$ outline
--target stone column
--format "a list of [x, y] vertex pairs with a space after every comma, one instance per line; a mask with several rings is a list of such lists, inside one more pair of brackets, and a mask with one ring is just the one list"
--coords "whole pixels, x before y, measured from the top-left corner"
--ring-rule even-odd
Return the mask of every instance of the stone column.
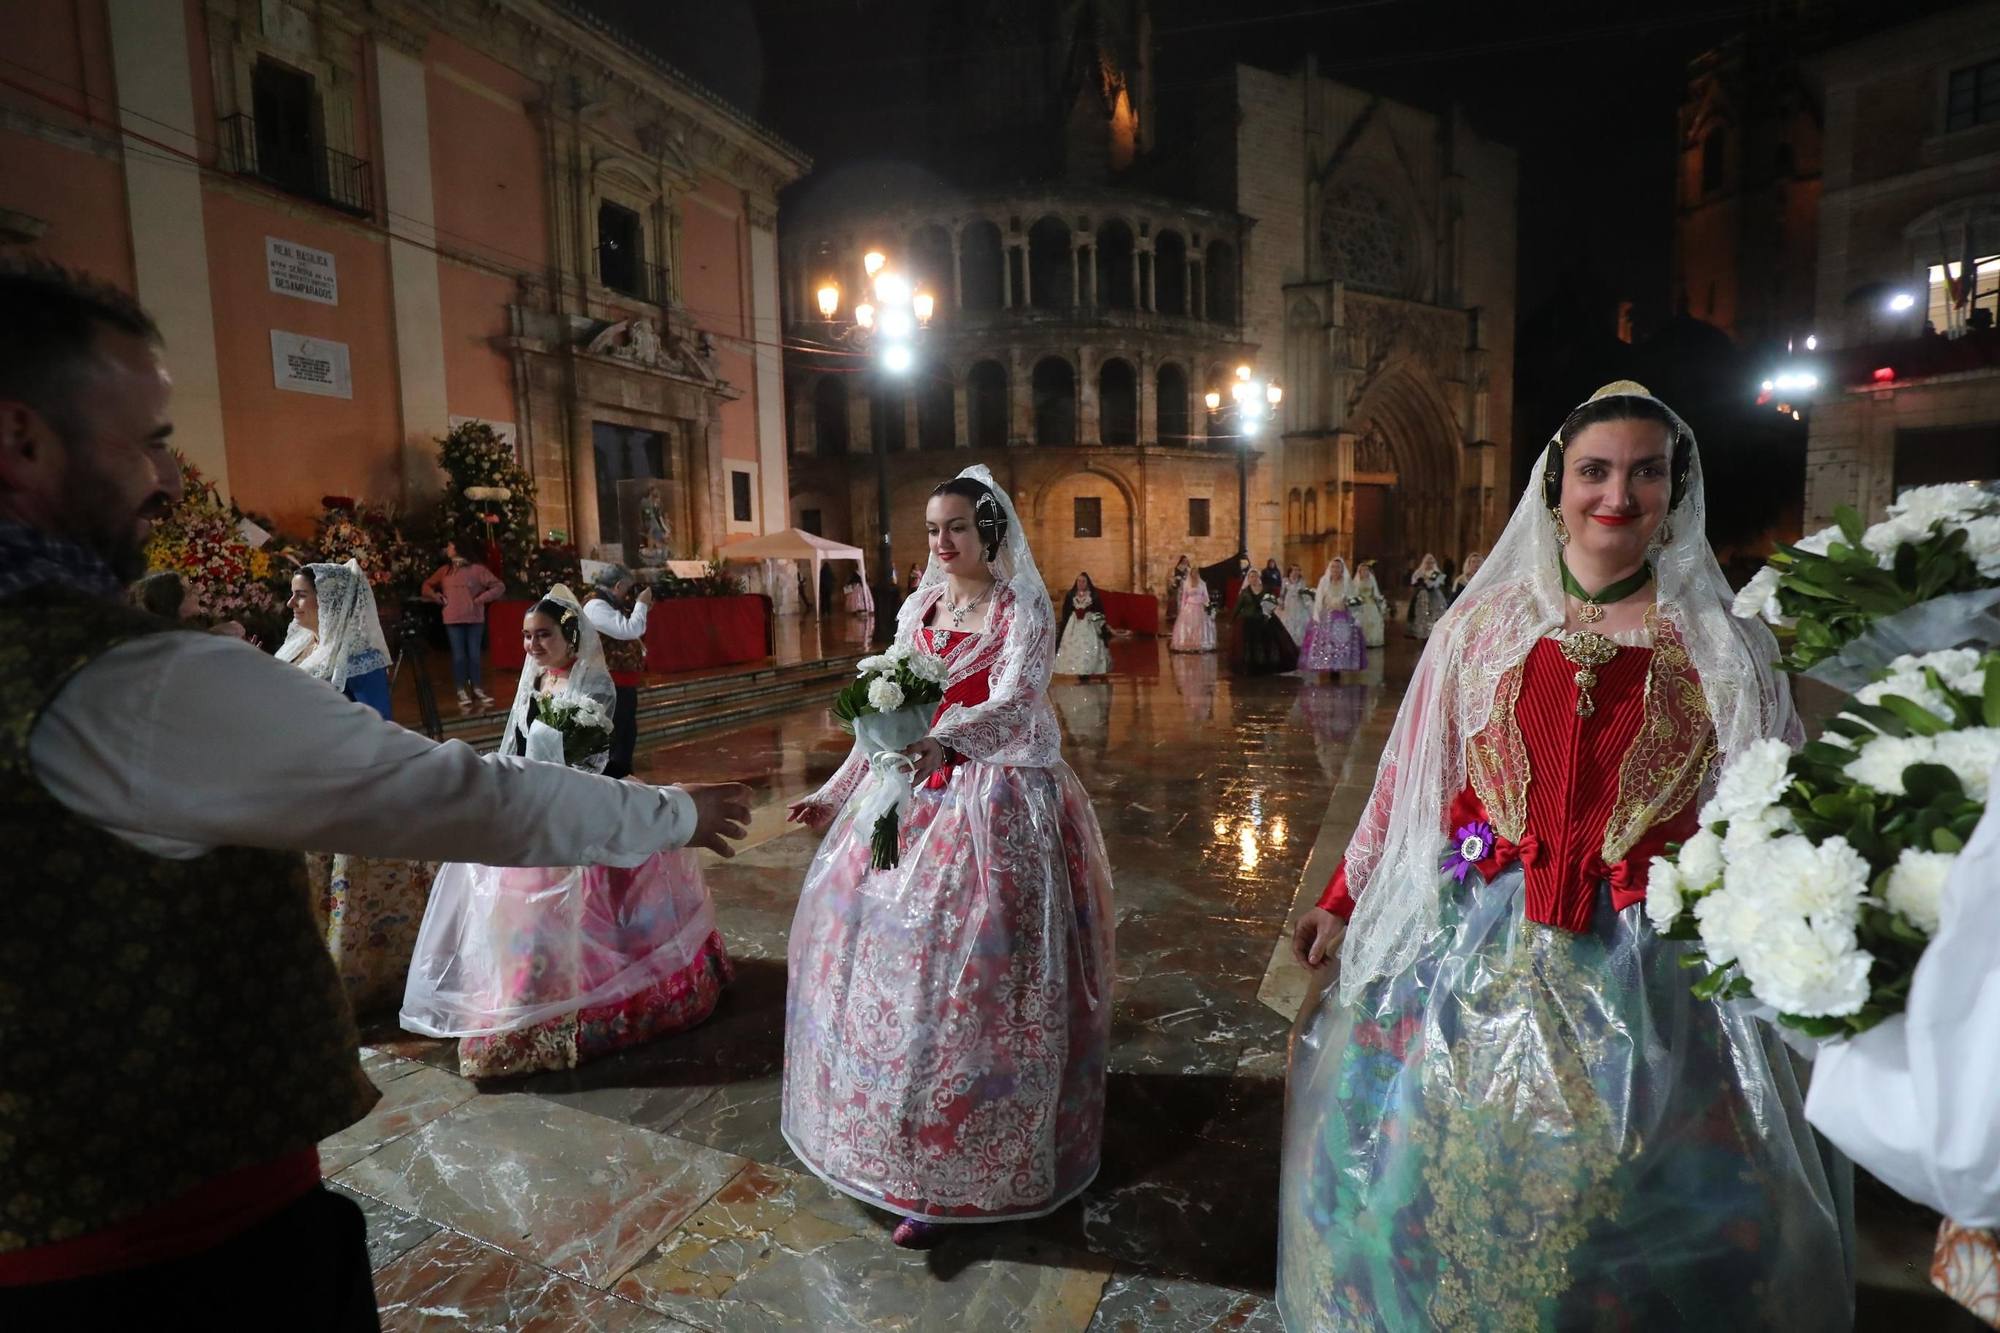
[[1085, 262], [1084, 267], [1085, 277], [1079, 293], [1081, 300], [1077, 303], [1087, 308], [1095, 308], [1098, 282], [1097, 260], [1098, 260], [1097, 248], [1094, 243], [1084, 248]]
[[1131, 289], [1135, 313], [1147, 309], [1144, 290], [1139, 250], [1135, 244], [1131, 257]]
[[1081, 299], [1080, 247], [1072, 233], [1070, 256], [1070, 262], [1072, 282], [1072, 294], [1071, 307], [1075, 308], [1083, 304]]
[[1189, 261], [1189, 313], [1191, 317], [1206, 320], [1206, 302], [1203, 287], [1203, 274], [1200, 261], [1191, 257]]
[[1029, 261], [1029, 254], [1025, 245], [1015, 247], [1015, 253], [1019, 256], [1022, 279], [1023, 306], [1032, 308], [1034, 304], [1032, 278], [1032, 267]]
[[1158, 259], [1156, 251], [1148, 251], [1145, 256], [1146, 260], [1143, 266], [1145, 281], [1145, 290], [1143, 308], [1149, 313], [1158, 313], [1156, 292]]
[[951, 239], [952, 252], [953, 291], [951, 304], [954, 309], [961, 309], [963, 305], [962, 252], [959, 234], [954, 232]]
[[1101, 403], [1099, 394], [1098, 377], [1101, 367], [1088, 348], [1079, 348], [1077, 358], [1077, 379], [1078, 405], [1076, 443], [1081, 445], [1101, 445]]
[[1138, 408], [1137, 439], [1140, 444], [1157, 443], [1157, 362], [1151, 355], [1142, 355], [1137, 362], [1138, 386]]

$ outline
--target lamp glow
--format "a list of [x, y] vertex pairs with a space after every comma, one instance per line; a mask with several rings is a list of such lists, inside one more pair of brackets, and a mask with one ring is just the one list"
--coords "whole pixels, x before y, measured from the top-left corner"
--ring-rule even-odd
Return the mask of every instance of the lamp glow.
[[1242, 434], [1246, 437], [1253, 437], [1258, 434], [1259, 424], [1254, 419], [1243, 421], [1241, 428]]
[[932, 318], [935, 308], [935, 299], [930, 293], [919, 292], [913, 297], [912, 308], [919, 323], [927, 323]]
[[832, 319], [838, 308], [840, 292], [837, 285], [829, 284], [820, 288], [817, 293], [818, 308], [824, 318]]
[[1914, 307], [1916, 303], [1914, 296], [1908, 293], [1898, 293], [1889, 301], [1889, 309], [1893, 312], [1899, 313], [1908, 311]]
[[1251, 367], [1247, 365], [1239, 365], [1236, 371], [1237, 379], [1241, 381], [1248, 381], [1252, 373]]
[[866, 274], [872, 278], [886, 265], [886, 257], [881, 252], [871, 251], [864, 256], [863, 263]]
[[1817, 340], [1816, 335], [1809, 334], [1805, 341], [1805, 345], [1808, 351], [1816, 350], [1817, 346]]
[[874, 327], [876, 310], [872, 304], [864, 303], [855, 307], [854, 312], [855, 321], [861, 327], [865, 329]]
[[881, 311], [879, 318], [879, 328], [885, 336], [898, 339], [908, 338], [915, 329], [911, 316], [906, 309], [892, 307]]
[[1205, 406], [1211, 411], [1219, 410], [1221, 397], [1218, 391], [1208, 391], [1204, 397]]
[[885, 305], [908, 305], [911, 300], [911, 286], [907, 279], [898, 274], [887, 272], [883, 272], [875, 278], [875, 295]]
[[908, 372], [913, 363], [913, 353], [907, 345], [895, 344], [888, 347], [883, 354], [883, 363], [886, 369], [896, 373]]
[[1230, 385], [1230, 395], [1233, 400], [1240, 403], [1244, 400], [1248, 388], [1246, 380], [1239, 380]]
[[1280, 386], [1273, 384], [1267, 387], [1266, 395], [1268, 403], [1275, 408], [1282, 402], [1283, 392]]

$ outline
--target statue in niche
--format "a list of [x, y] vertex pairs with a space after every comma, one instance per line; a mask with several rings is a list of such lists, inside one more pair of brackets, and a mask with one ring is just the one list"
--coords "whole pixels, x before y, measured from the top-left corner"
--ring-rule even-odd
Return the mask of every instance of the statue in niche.
[[656, 493], [648, 492], [641, 501], [641, 514], [645, 529], [644, 545], [648, 548], [664, 550], [669, 547], [671, 539], [671, 526], [666, 518], [660, 497]]

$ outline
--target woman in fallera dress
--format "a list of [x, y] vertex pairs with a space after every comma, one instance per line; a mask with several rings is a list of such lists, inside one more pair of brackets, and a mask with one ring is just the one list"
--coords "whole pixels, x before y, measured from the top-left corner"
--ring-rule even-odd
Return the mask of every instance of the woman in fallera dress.
[[1362, 599], [1354, 609], [1355, 619], [1362, 629], [1365, 647], [1378, 650], [1386, 645], [1387, 602], [1378, 583], [1372, 561], [1363, 561], [1356, 570], [1353, 581], [1355, 595]]
[[1409, 577], [1412, 592], [1405, 631], [1407, 637], [1423, 640], [1428, 638], [1438, 619], [1446, 608], [1447, 580], [1434, 555], [1426, 553]]
[[[459, 1039], [459, 1070], [465, 1077], [496, 1077], [562, 1069], [693, 1026], [709, 1016], [732, 973], [695, 851], [659, 851], [634, 868], [603, 866], [512, 868], [448, 862], [439, 872], [417, 942], [399, 1021], [407, 1030]], [[558, 584], [523, 620], [524, 663], [500, 753], [601, 774], [608, 761], [608, 732], [616, 694], [596, 630], [569, 589]], [[594, 706], [604, 717], [607, 748], [569, 758], [564, 733], [542, 719], [541, 703]]]
[[944, 1225], [1038, 1217], [1079, 1195], [1098, 1171], [1114, 970], [1110, 868], [1090, 800], [1060, 754], [1060, 727], [1048, 699], [1056, 637], [1050, 604], [1012, 503], [982, 465], [939, 487], [925, 509], [932, 559], [923, 583], [898, 616], [897, 644], [944, 659], [949, 677], [929, 735], [909, 750], [917, 792], [900, 819], [900, 865], [871, 870], [871, 818], [857, 818], [857, 802], [881, 779], [857, 749], [822, 790], [792, 807], [792, 818], [828, 831], [806, 876], [790, 941], [782, 1131], [800, 1160], [836, 1188], [902, 1217], [894, 1239], [907, 1248], [936, 1243]]
[[1299, 670], [1311, 673], [1330, 673], [1365, 669], [1367, 657], [1364, 634], [1354, 615], [1357, 599], [1344, 558], [1334, 557], [1328, 564], [1314, 594], [1314, 612], [1299, 659]]
[[1110, 634], [1104, 604], [1089, 575], [1085, 572], [1078, 575], [1060, 617], [1059, 645], [1053, 669], [1055, 675], [1076, 675], [1081, 683], [1095, 676], [1105, 676], [1112, 670], [1108, 642]]
[[1294, 935], [1301, 962], [1322, 968], [1339, 949], [1338, 974], [1301, 1017], [1292, 1054], [1282, 1161], [1278, 1305], [1289, 1333], [1371, 1330], [1756, 1330], [1840, 1333], [1851, 1325], [1853, 1247], [1846, 1167], [1807, 1128], [1791, 1055], [1774, 1028], [1735, 1003], [1694, 998], [1683, 944], [1659, 938], [1643, 914], [1648, 859], [1689, 834], [1723, 764], [1755, 739], [1800, 737], [1769, 630], [1729, 614], [1732, 595], [1705, 539], [1701, 466], [1691, 431], [1639, 385], [1610, 384], [1564, 421], [1497, 546], [1425, 648], [1341, 867]]
[[1299, 645], [1303, 656], [1307, 631], [1313, 618], [1314, 596], [1312, 587], [1307, 584], [1302, 567], [1293, 564], [1287, 570], [1279, 596], [1278, 615], [1295, 644]]
[[[359, 1014], [394, 1005], [400, 995], [437, 866], [431, 863], [320, 852], [306, 855], [307, 875], [318, 921], [352, 1007]], [[357, 561], [340, 564], [308, 564], [294, 577], [289, 605], [294, 617], [278, 656], [389, 718], [388, 651], [370, 583]]]
[[1483, 555], [1478, 552], [1472, 552], [1466, 556], [1463, 569], [1453, 578], [1447, 604], [1455, 603], [1476, 574], [1483, 561]]
[[1178, 598], [1178, 609], [1169, 646], [1173, 653], [1206, 653], [1216, 651], [1217, 636], [1207, 583], [1198, 570], [1190, 570], [1181, 586]]
[[1187, 582], [1195, 576], [1190, 556], [1186, 554], [1181, 554], [1172, 575], [1167, 601], [1167, 618], [1170, 624], [1177, 622], [1181, 596]]

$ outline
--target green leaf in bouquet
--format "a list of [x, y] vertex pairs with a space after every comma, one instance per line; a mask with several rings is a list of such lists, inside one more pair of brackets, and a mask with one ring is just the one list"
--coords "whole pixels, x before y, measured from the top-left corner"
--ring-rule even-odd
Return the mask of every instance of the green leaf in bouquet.
[[1782, 1013], [1777, 1021], [1816, 1039], [1827, 1039], [1844, 1034], [1849, 1028], [1846, 1020], [1833, 1017], [1818, 1017], [1810, 1018]]
[[1807, 743], [1800, 752], [1809, 762], [1837, 769], [1842, 767], [1853, 760], [1853, 753], [1829, 742], [1821, 740]]
[[1706, 1001], [1713, 1000], [1722, 995], [1728, 990], [1734, 979], [1735, 968], [1733, 964], [1712, 971], [1692, 984], [1691, 992], [1698, 999]]
[[1708, 959], [1704, 952], [1697, 950], [1691, 950], [1683, 953], [1678, 960], [1680, 967], [1684, 969], [1693, 969], [1707, 965]]
[[2000, 662], [1989, 661], [1985, 671], [1983, 689], [1983, 718], [1985, 726], [2000, 727]]
[[1824, 793], [1816, 796], [1808, 803], [1808, 808], [1813, 814], [1829, 821], [1843, 821], [1852, 814], [1849, 792], [1843, 790]]
[[1910, 728], [1899, 715], [1880, 705], [1872, 705], [1851, 701], [1848, 705], [1846, 711], [1866, 721], [1885, 735], [1902, 738], [1910, 735]]
[[1737, 975], [1722, 992], [1724, 1000], [1736, 1000], [1748, 998], [1753, 994], [1753, 987], [1747, 976]]
[[1903, 773], [1904, 786], [1910, 799], [1925, 804], [1947, 801], [1954, 804], [1965, 799], [1963, 787], [1953, 770], [1941, 764], [1918, 763], [1907, 766]]
[[1918, 554], [1915, 548], [1908, 543], [1901, 543], [1897, 548], [1893, 557], [1893, 570], [1897, 583], [1907, 588], [1919, 588], [1921, 579]]
[[1898, 695], [1888, 695], [1881, 699], [1880, 704], [1903, 720], [1911, 732], [1918, 736], [1933, 736], [1951, 729], [1950, 724], [1929, 710], [1910, 700]]
[[1856, 718], [1842, 715], [1837, 715], [1826, 722], [1823, 729], [1856, 741], [1864, 743], [1875, 738], [1878, 732]]
[[852, 733], [854, 720], [870, 710], [867, 698], [866, 681], [858, 679], [851, 682], [838, 693], [830, 711], [844, 730]]
[[1809, 647], [1820, 648], [1832, 648], [1835, 644], [1835, 637], [1830, 628], [1817, 617], [1809, 615], [1799, 615], [1794, 628], [1794, 633], [1799, 644]]
[[1852, 505], [1841, 504], [1834, 507], [1833, 516], [1848, 545], [1855, 547], [1861, 547], [1865, 526], [1862, 517]]

